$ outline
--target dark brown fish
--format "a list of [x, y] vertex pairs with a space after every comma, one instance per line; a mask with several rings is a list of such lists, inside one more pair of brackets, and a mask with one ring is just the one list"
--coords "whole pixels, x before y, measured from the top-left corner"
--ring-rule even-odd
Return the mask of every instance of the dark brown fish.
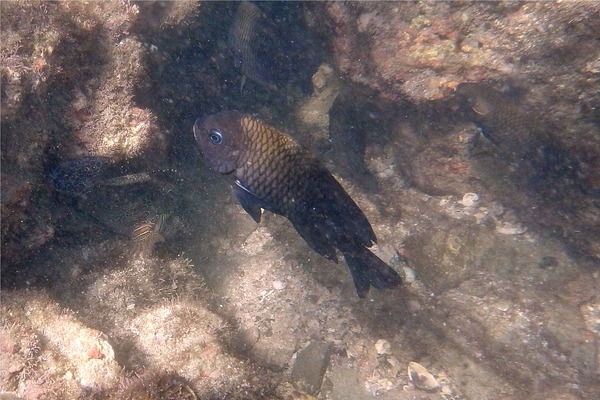
[[234, 180], [233, 191], [242, 206], [256, 222], [260, 221], [262, 209], [282, 215], [288, 218], [301, 236], [316, 252], [337, 263], [336, 248], [342, 253], [351, 272], [358, 295], [364, 297], [371, 286], [381, 289], [398, 286], [401, 282], [399, 275], [385, 263], [367, 249], [377, 241], [369, 222], [361, 210], [319, 160], [309, 153], [288, 135], [277, 130], [252, 116], [233, 111], [226, 111], [197, 120], [193, 128], [195, 138], [211, 167], [220, 173], [232, 176]]

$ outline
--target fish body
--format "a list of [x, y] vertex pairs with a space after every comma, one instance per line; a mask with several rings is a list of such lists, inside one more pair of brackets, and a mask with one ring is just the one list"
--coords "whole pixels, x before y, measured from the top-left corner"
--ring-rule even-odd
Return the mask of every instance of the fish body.
[[376, 237], [366, 216], [320, 161], [297, 143], [294, 139], [252, 116], [234, 111], [227, 111], [198, 119], [193, 128], [195, 138], [210, 166], [220, 173], [232, 176], [234, 180], [233, 191], [236, 198], [256, 222], [260, 221], [262, 208], [287, 217], [301, 236], [316, 252], [337, 263], [336, 249], [342, 253], [351, 272], [358, 295], [363, 298], [371, 286], [381, 289], [398, 286], [402, 280], [395, 271], [367, 249], [376, 242]]
[[276, 91], [281, 87], [290, 83], [298, 83], [310, 86], [310, 79], [320, 62], [321, 56], [317, 45], [310, 36], [304, 23], [303, 14], [297, 4], [291, 3], [264, 2], [260, 3], [260, 7], [254, 3], [245, 1], [239, 3], [234, 19], [228, 33], [228, 48], [233, 55], [235, 67], [241, 71], [245, 76], [269, 90]]
[[178, 180], [177, 171], [169, 169], [146, 172], [127, 172], [123, 165], [115, 164], [107, 157], [91, 156], [85, 156], [79, 158], [63, 161], [50, 169], [48, 177], [53, 189], [62, 195], [74, 198], [79, 198], [83, 197], [95, 188], [104, 187], [117, 187], [145, 183], [155, 183], [167, 187]]
[[255, 4], [243, 1], [239, 5], [235, 19], [230, 29], [228, 37], [228, 45], [234, 56], [234, 64], [243, 74], [256, 82], [273, 91], [277, 91], [277, 67], [270, 64], [275, 60], [268, 55], [269, 47], [278, 41], [274, 35], [275, 29], [272, 23]]
[[95, 187], [98, 181], [105, 172], [110, 164], [110, 160], [105, 157], [86, 156], [76, 159], [64, 161], [52, 168], [49, 173], [50, 182], [55, 191], [66, 196], [81, 197]]
[[256, 56], [253, 50], [255, 33], [263, 17], [262, 14], [256, 5], [247, 2], [243, 2], [239, 5], [234, 22], [229, 32], [228, 40], [228, 44], [234, 55], [235, 66], [254, 79], [258, 81], [265, 82], [258, 73], [260, 69], [259, 61]]
[[154, 234], [158, 234], [162, 231], [165, 220], [167, 216], [164, 214], [160, 214], [150, 219], [144, 221], [135, 227], [132, 233], [132, 239], [135, 241], [143, 241]]
[[485, 84], [477, 83], [460, 83], [455, 91], [467, 107], [467, 111], [482, 131], [485, 137], [496, 146], [499, 152], [515, 161], [523, 158], [529, 150], [542, 145], [545, 134], [534, 127], [533, 122], [526, 112], [507, 95]]
[[151, 182], [152, 178], [148, 173], [144, 172], [138, 173], [133, 173], [106, 179], [98, 183], [106, 186], [125, 186], [134, 184], [138, 183]]
[[508, 95], [495, 89], [487, 84], [477, 83], [460, 83], [455, 90], [459, 98], [466, 107], [469, 114], [488, 140], [495, 146], [497, 154], [516, 170], [515, 179], [524, 180], [524, 184], [536, 186], [548, 184], [559, 179], [564, 180], [571, 184], [576, 180], [578, 167], [576, 162], [550, 133], [543, 126], [539, 121], [518, 104]]
[[156, 214], [153, 218], [145, 220], [137, 225], [135, 227], [132, 232], [132, 239], [134, 243], [134, 252], [137, 254], [149, 255], [158, 241], [159, 242], [164, 242], [164, 233], [166, 220], [169, 216], [166, 214]]

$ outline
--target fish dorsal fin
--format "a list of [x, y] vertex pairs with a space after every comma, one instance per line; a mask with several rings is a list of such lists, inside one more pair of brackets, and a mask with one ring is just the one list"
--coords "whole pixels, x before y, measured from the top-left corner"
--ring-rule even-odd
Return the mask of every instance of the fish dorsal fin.
[[236, 180], [233, 189], [234, 196], [235, 196], [245, 211], [254, 219], [256, 223], [260, 223], [262, 212], [263, 205], [263, 201], [242, 184], [240, 181]]

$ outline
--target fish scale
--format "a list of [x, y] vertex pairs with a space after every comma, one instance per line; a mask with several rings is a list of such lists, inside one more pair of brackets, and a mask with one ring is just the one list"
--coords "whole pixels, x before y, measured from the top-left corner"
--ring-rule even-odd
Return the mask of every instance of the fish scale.
[[256, 165], [256, 168], [246, 168], [242, 179], [253, 192], [259, 196], [274, 202], [286, 205], [289, 199], [290, 187], [299, 187], [298, 183], [289, 167], [294, 164], [296, 146], [293, 142], [282, 136], [264, 124], [260, 125], [253, 119], [244, 118], [241, 123], [244, 128], [245, 135], [249, 138], [250, 145], [248, 150], [241, 153], [240, 162], [247, 165]]
[[401, 279], [395, 271], [371, 252], [368, 248], [376, 242], [376, 237], [367, 218], [356, 204], [319, 160], [313, 156], [288, 135], [266, 124], [257, 118], [234, 111], [227, 111], [196, 120], [193, 130], [195, 138], [209, 164], [217, 171], [232, 178], [234, 194], [242, 206], [256, 222], [260, 222], [262, 210], [267, 210], [287, 217], [300, 235], [312, 249], [328, 259], [337, 262], [336, 249], [342, 253], [352, 275], [358, 295], [364, 297], [371, 286], [381, 289], [395, 287], [401, 283]]

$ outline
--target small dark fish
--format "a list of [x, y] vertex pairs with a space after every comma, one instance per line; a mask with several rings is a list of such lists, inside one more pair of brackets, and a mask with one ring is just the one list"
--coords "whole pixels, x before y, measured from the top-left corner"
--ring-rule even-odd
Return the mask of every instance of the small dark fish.
[[534, 123], [524, 110], [505, 94], [486, 84], [478, 83], [460, 83], [456, 89], [456, 93], [466, 106], [469, 113], [480, 128], [487, 139], [495, 145], [503, 156], [510, 156], [512, 160], [517, 160], [523, 157], [529, 150], [542, 144], [544, 140], [544, 134], [533, 126]]
[[381, 289], [395, 287], [401, 283], [401, 279], [395, 271], [367, 249], [376, 242], [376, 237], [368, 220], [361, 210], [321, 162], [309, 153], [288, 135], [277, 130], [252, 116], [233, 111], [227, 111], [196, 120], [193, 130], [195, 138], [211, 167], [220, 173], [232, 176], [234, 180], [233, 191], [243, 208], [259, 223], [263, 209], [288, 217], [301, 236], [317, 253], [337, 263], [336, 248], [342, 253], [351, 272], [358, 295], [364, 297], [371, 286]]
[[275, 91], [283, 85], [296, 82], [310, 86], [310, 78], [319, 64], [322, 57], [317, 46], [310, 36], [302, 18], [301, 8], [296, 4], [262, 2], [259, 6], [251, 2], [244, 1], [239, 4], [236, 14], [228, 35], [228, 49], [233, 53], [235, 66], [247, 77], [268, 89]]
[[82, 197], [88, 193], [94, 188], [105, 186], [110, 186], [117, 187], [149, 182], [157, 184], [161, 187], [166, 187], [179, 180], [175, 171], [171, 169], [161, 170], [155, 170], [150, 173], [146, 172], [136, 172], [134, 173], [125, 171], [122, 165], [114, 165], [108, 157], [102, 157], [86, 156], [80, 158], [64, 161], [49, 170], [49, 180], [55, 191], [63, 195], [76, 198]]
[[137, 225], [132, 232], [132, 239], [134, 242], [134, 251], [138, 254], [149, 254], [158, 242], [163, 242], [164, 240], [163, 232], [165, 228], [165, 222], [168, 217], [168, 214], [158, 214], [152, 218], [144, 221]]
[[241, 2], [238, 8], [234, 22], [230, 30], [228, 40], [229, 47], [234, 54], [234, 58], [235, 66], [239, 69], [247, 76], [259, 83], [271, 89], [275, 89], [275, 85], [271, 78], [265, 73], [267, 69], [260, 58], [256, 47], [261, 45], [256, 43], [259, 36], [261, 28], [261, 24], [268, 23], [259, 8], [254, 4], [247, 2]]
[[106, 171], [110, 164], [110, 160], [105, 157], [98, 157], [88, 156], [62, 162], [50, 170], [49, 177], [51, 183], [56, 192], [60, 193], [67, 196], [80, 197], [86, 194], [96, 185], [102, 174]]
[[536, 185], [542, 183], [546, 184], [559, 178], [572, 183], [577, 174], [577, 163], [566, 151], [556, 139], [540, 121], [527, 112], [508, 95], [495, 89], [489, 85], [481, 83], [461, 83], [456, 87], [456, 92], [468, 112], [480, 129], [485, 137], [495, 146], [500, 157], [516, 168], [517, 176], [528, 184]]
[[166, 214], [160, 214], [150, 219], [145, 221], [140, 224], [133, 230], [132, 235], [132, 239], [135, 241], [142, 241], [155, 234], [160, 234], [166, 218]]
[[149, 255], [158, 243], [163, 242], [177, 241], [177, 236], [185, 232], [186, 228], [178, 214], [168, 212], [155, 214], [152, 218], [148, 218], [151, 214], [148, 212], [145, 213], [145, 217], [141, 222], [136, 225], [131, 233], [131, 238], [134, 243], [133, 248], [135, 254]]

